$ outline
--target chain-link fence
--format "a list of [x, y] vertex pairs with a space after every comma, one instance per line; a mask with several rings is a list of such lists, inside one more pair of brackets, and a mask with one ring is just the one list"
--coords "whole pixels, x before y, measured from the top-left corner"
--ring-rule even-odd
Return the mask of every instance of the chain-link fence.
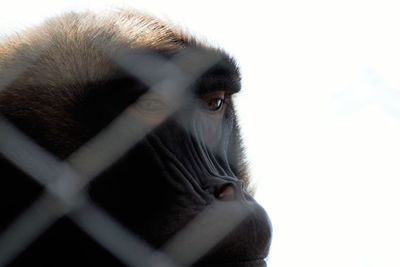
[[[88, 197], [87, 186], [101, 174], [120, 159], [149, 133], [164, 122], [185, 102], [194, 101], [194, 94], [188, 92], [188, 88], [204, 74], [222, 60], [216, 53], [205, 52], [199, 49], [187, 49], [167, 59], [149, 51], [132, 54], [128, 57], [112, 57], [114, 63], [145, 85], [150, 90], [132, 105], [139, 105], [146, 95], [155, 94], [169, 104], [157, 117], [157, 122], [139, 126], [132, 122], [132, 106], [126, 109], [103, 130], [64, 160], [60, 160], [42, 148], [5, 118], [1, 118], [0, 127], [0, 154], [45, 188], [41, 196], [16, 218], [0, 235], [0, 266], [6, 266], [14, 260], [54, 223], [63, 216], [67, 216], [94, 240], [127, 266], [189, 266], [195, 263], [205, 255], [230, 233], [252, 213], [252, 208], [235, 201], [217, 201], [203, 210], [182, 229], [171, 238], [159, 249], [155, 249], [108, 213], [101, 207]], [[31, 66], [27, 65], [5, 71], [10, 75], [3, 75], [2, 89], [8, 86]], [[101, 50], [104, 45], [93, 40], [93, 46]], [[176, 121], [179, 125], [189, 131], [184, 122]], [[46, 54], [46, 48], [41, 51]], [[3, 180], [11, 177], [2, 177]], [[104, 50], [104, 54], [110, 53]], [[195, 132], [191, 136], [197, 136]], [[38, 58], [42, 55], [37, 53]]]

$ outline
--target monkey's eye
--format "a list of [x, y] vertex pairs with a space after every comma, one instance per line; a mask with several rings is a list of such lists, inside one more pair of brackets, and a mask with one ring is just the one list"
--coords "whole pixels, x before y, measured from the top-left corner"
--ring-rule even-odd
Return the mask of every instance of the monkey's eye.
[[223, 109], [225, 102], [225, 92], [223, 91], [218, 91], [218, 92], [207, 95], [202, 97], [202, 98], [204, 102], [203, 106], [209, 111], [213, 112], [217, 112]]

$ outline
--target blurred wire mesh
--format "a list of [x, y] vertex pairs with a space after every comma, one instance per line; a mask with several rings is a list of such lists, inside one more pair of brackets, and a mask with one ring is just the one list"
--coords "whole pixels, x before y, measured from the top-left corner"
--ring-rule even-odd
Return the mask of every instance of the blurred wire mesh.
[[[4, 118], [0, 118], [0, 153], [20, 169], [46, 188], [44, 193], [7, 228], [0, 236], [0, 266], [6, 266], [53, 224], [59, 217], [68, 216], [83, 230], [127, 266], [168, 266], [175, 267], [193, 264], [210, 250], [252, 212], [233, 202], [215, 204], [206, 209], [164, 245], [161, 250], [155, 250], [117, 221], [88, 198], [85, 186], [115, 162], [145, 136], [155, 125], [144, 127], [139, 131], [133, 122], [128, 108], [104, 130], [64, 161], [59, 160], [48, 153]], [[150, 88], [148, 94], [157, 93], [170, 103], [170, 109], [163, 113], [160, 122], [166, 119], [180, 104], [190, 96], [185, 94], [187, 88], [205, 72], [216, 64], [220, 59], [197, 50], [188, 50], [168, 60], [151, 53], [137, 55], [135, 59], [114, 58], [115, 62], [134, 77], [138, 78]], [[9, 75], [9, 79], [1, 81], [2, 88], [13, 82], [28, 66], [24, 66]], [[172, 97], [164, 95], [165, 88], [173, 88]]]

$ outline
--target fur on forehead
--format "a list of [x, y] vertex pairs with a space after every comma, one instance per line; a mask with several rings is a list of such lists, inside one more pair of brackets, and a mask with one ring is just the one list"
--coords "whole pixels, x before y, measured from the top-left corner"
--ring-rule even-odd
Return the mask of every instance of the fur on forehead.
[[97, 13], [68, 13], [62, 16], [51, 19], [36, 27], [10, 37], [0, 43], [0, 86], [3, 88], [12, 83], [18, 82], [20, 76], [24, 72], [22, 84], [26, 86], [39, 84], [44, 81], [48, 85], [57, 85], [61, 80], [65, 83], [84, 82], [91, 82], [112, 77], [116, 71], [116, 65], [111, 58], [120, 50], [134, 48], [144, 48], [152, 50], [179, 50], [189, 46], [194, 47], [209, 47], [206, 43], [201, 43], [180, 29], [158, 19], [133, 10], [118, 10], [120, 11]]

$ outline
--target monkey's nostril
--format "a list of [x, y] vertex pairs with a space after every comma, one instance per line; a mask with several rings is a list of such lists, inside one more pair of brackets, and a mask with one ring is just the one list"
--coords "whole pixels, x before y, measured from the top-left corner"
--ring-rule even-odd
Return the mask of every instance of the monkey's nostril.
[[232, 184], [228, 184], [223, 186], [222, 186], [220, 191], [217, 194], [217, 198], [220, 200], [225, 201], [229, 201], [234, 199], [236, 194], [235, 189], [235, 188]]

